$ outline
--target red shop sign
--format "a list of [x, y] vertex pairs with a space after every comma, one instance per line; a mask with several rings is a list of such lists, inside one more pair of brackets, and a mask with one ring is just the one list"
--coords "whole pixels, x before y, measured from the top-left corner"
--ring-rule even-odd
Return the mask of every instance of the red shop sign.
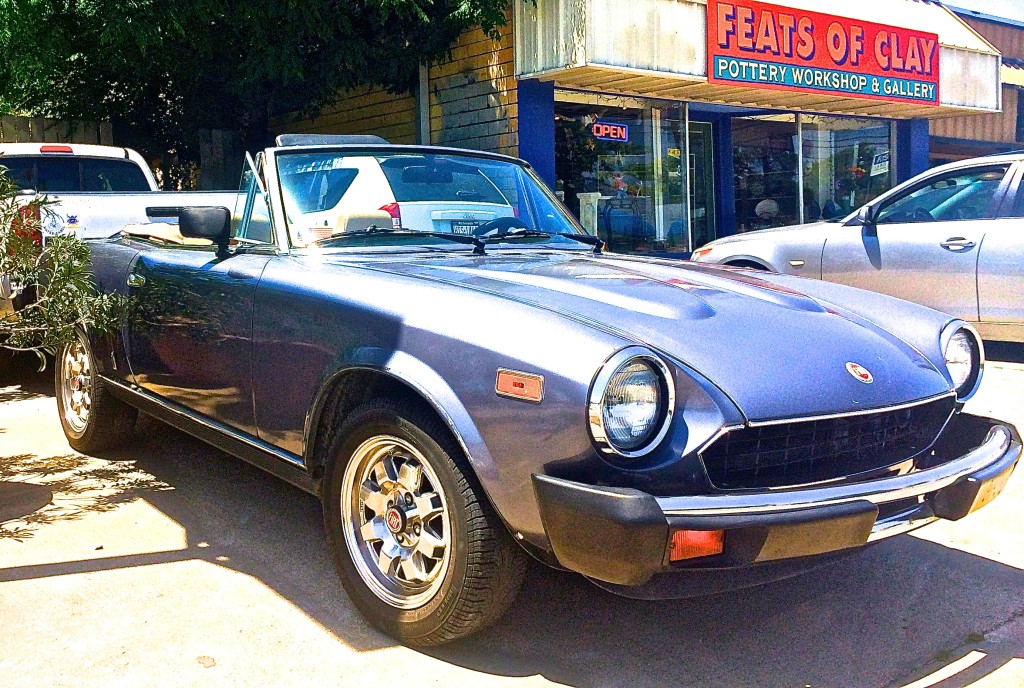
[[708, 0], [707, 56], [709, 82], [810, 93], [814, 92], [887, 101], [934, 105], [939, 104], [939, 46], [936, 34], [773, 5], [751, 0]]

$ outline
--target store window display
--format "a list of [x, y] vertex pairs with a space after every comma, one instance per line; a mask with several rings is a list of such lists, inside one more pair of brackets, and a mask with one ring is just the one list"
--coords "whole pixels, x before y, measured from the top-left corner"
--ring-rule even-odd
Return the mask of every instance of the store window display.
[[844, 216], [891, 188], [893, 184], [891, 128], [889, 122], [869, 119], [801, 115], [800, 123], [803, 154], [804, 222], [810, 222]]

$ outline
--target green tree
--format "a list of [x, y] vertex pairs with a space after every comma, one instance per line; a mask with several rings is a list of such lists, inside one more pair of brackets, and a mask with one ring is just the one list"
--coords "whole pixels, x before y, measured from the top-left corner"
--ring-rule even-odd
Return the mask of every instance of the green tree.
[[46, 199], [17, 197], [17, 187], [3, 175], [0, 167], [0, 267], [1, 297], [13, 295], [13, 300], [3, 299], [0, 303], [0, 347], [18, 351], [34, 351], [43, 359], [43, 352], [54, 353], [61, 344], [71, 341], [77, 327], [87, 326], [102, 331], [111, 329], [125, 315], [128, 302], [123, 296], [98, 294], [91, 276], [89, 248], [86, 243], [70, 234], [49, 238], [44, 249], [40, 238], [42, 221], [49, 212]]
[[460, 32], [475, 25], [495, 33], [505, 20], [506, 0], [135, 0], [0, 0], [0, 108], [64, 119], [111, 119], [119, 130], [133, 129], [139, 140], [129, 142], [149, 153], [195, 150], [197, 128], [221, 128], [241, 131], [246, 148], [257, 149], [267, 143], [268, 119], [276, 114], [293, 111], [312, 113], [333, 100], [340, 89], [373, 84], [404, 92], [414, 84], [419, 64], [442, 58]]

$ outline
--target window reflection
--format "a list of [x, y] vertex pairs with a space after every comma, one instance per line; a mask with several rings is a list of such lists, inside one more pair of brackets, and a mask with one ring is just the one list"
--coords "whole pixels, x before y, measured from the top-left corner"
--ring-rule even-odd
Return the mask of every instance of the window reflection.
[[801, 119], [804, 177], [804, 216], [806, 222], [843, 217], [892, 187], [891, 132], [889, 122], [868, 119], [815, 116], [803, 115]]
[[795, 115], [770, 115], [766, 116], [737, 118], [732, 120], [733, 147], [733, 168], [735, 184], [736, 220], [739, 231], [749, 231], [799, 223], [798, 193], [798, 178], [797, 124]]

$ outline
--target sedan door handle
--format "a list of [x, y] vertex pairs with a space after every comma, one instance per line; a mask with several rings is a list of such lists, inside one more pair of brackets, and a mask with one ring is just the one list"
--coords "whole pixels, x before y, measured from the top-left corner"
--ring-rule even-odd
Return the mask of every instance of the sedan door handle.
[[963, 251], [972, 248], [976, 245], [975, 242], [967, 240], [966, 238], [960, 237], [954, 237], [940, 243], [942, 247], [952, 251]]
[[146, 280], [145, 276], [139, 273], [132, 272], [128, 274], [126, 281], [128, 286], [134, 288], [140, 288], [145, 286]]

